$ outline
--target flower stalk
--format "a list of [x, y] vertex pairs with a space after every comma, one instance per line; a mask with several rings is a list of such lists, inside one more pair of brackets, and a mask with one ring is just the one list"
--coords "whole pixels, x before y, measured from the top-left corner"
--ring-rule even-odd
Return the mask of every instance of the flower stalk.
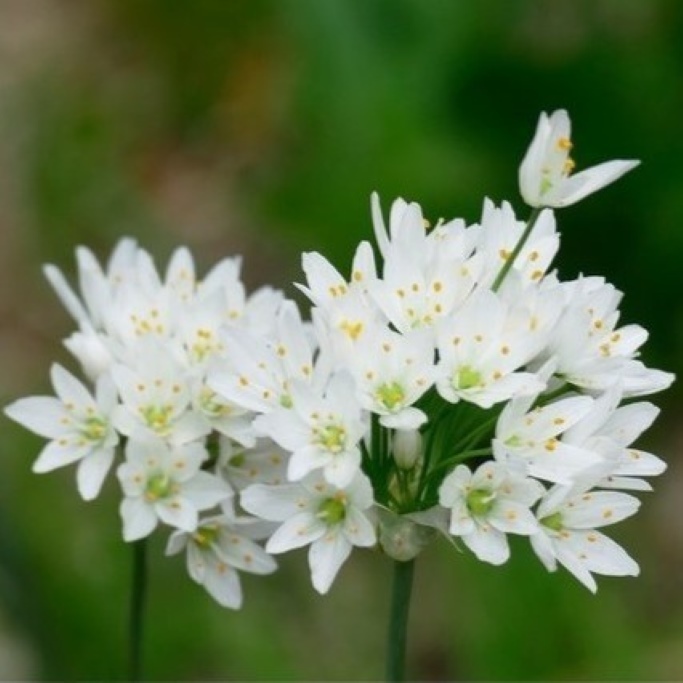
[[142, 681], [144, 623], [147, 588], [147, 543], [145, 538], [132, 543], [132, 570], [131, 593], [129, 617], [129, 657], [128, 680], [133, 681]]
[[386, 681], [393, 683], [405, 680], [405, 668], [407, 644], [407, 635], [408, 621], [414, 574], [415, 559], [407, 561], [393, 560], [393, 573], [391, 593], [391, 602], [387, 644]]

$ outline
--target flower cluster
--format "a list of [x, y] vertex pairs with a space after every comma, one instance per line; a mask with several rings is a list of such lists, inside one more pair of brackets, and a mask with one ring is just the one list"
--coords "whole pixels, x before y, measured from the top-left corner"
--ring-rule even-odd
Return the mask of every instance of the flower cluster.
[[520, 170], [521, 193], [532, 212], [528, 221], [518, 220], [510, 204], [485, 201], [480, 222], [471, 226], [459, 218], [430, 225], [418, 204], [396, 199], [385, 223], [376, 194], [371, 203], [376, 249], [365, 240], [357, 248], [348, 278], [318, 253], [304, 253], [302, 291], [313, 304], [308, 323], [294, 303], [268, 288], [246, 297], [236, 260], [224, 260], [199, 282], [187, 250], [176, 250], [162, 279], [148, 254], [126, 239], [118, 245], [105, 271], [86, 249], [78, 249], [80, 296], [74, 293], [56, 267], [48, 266], [45, 273], [79, 327], [65, 342], [93, 386], [92, 390], [59, 365], [52, 368], [55, 396], [21, 399], [7, 408], [9, 416], [50, 440], [33, 467], [41, 472], [78, 461], [78, 489], [85, 499], [95, 498], [120, 446], [123, 460], [116, 469], [123, 493], [121, 508], [124, 540], [142, 539], [161, 523], [174, 528], [167, 552], [187, 551], [189, 573], [223, 605], [238, 606], [241, 597], [236, 570], [267, 574], [276, 567], [272, 555], [307, 546], [313, 587], [325, 594], [354, 547], [378, 547], [397, 560], [410, 560], [438, 533], [461, 542], [483, 561], [499, 565], [509, 558], [508, 534], [527, 535], [534, 552], [550, 571], [560, 563], [591, 590], [597, 589], [593, 575], [636, 575], [639, 567], [620, 546], [598, 530], [636, 513], [640, 501], [629, 492], [650, 490], [647, 478], [662, 473], [665, 463], [632, 445], [657, 416], [657, 408], [640, 398], [668, 387], [674, 376], [645, 366], [637, 355], [648, 334], [641, 326], [619, 323], [620, 292], [599, 276], [563, 281], [550, 268], [560, 243], [553, 209], [573, 203], [628, 172], [637, 162], [615, 161], [572, 175], [569, 118], [563, 110], [542, 118]]

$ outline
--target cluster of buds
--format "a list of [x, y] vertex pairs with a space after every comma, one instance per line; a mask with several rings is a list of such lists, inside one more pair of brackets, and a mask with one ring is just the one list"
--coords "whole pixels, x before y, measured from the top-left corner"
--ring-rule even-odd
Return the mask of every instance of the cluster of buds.
[[96, 497], [117, 456], [124, 540], [139, 540], [161, 526], [172, 527], [167, 553], [186, 550], [189, 574], [223, 605], [236, 608], [242, 602], [238, 571], [266, 574], [277, 568], [272, 555], [307, 546], [313, 587], [325, 594], [354, 547], [379, 548], [398, 561], [410, 560], [440, 534], [465, 545], [482, 561], [500, 565], [509, 558], [508, 534], [524, 535], [548, 571], [562, 565], [591, 590], [597, 589], [593, 575], [636, 575], [639, 567], [619, 545], [598, 530], [636, 513], [640, 502], [632, 493], [651, 489], [647, 479], [666, 469], [661, 459], [632, 446], [659, 411], [642, 397], [667, 388], [674, 376], [645, 366], [637, 355], [648, 334], [640, 325], [619, 325], [620, 292], [599, 276], [562, 281], [550, 267], [560, 244], [553, 209], [571, 204], [621, 176], [638, 162], [616, 160], [573, 175], [568, 114], [562, 111], [542, 117], [520, 170], [521, 194], [533, 211], [528, 221], [518, 221], [510, 204], [485, 201], [480, 222], [471, 226], [459, 218], [430, 225], [418, 204], [396, 199], [385, 223], [376, 194], [371, 203], [376, 249], [366, 240], [358, 244], [348, 278], [318, 253], [303, 254], [304, 283], [297, 285], [312, 303], [310, 321], [303, 318], [295, 303], [269, 287], [246, 296], [237, 259], [225, 259], [200, 281], [188, 250], [176, 250], [162, 278], [149, 255], [128, 238], [119, 243], [105, 269], [86, 248], [78, 249], [79, 294], [53, 265], [45, 267], [48, 278], [79, 327], [64, 343], [81, 365], [87, 385], [58, 364], [51, 369], [55, 396], [22, 398], [6, 408], [8, 416], [50, 440], [33, 466], [40, 473], [78, 461], [78, 489], [85, 500]]

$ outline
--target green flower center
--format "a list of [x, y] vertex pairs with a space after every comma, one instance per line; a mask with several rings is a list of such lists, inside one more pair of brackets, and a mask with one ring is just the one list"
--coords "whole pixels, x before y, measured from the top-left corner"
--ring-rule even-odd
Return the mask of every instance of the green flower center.
[[346, 500], [343, 494], [338, 494], [335, 497], [324, 500], [318, 510], [317, 517], [330, 526], [343, 521], [346, 515]]
[[513, 434], [507, 439], [506, 439], [504, 443], [509, 446], [513, 447], [517, 447], [522, 445], [522, 440], [520, 436], [515, 434]]
[[107, 432], [107, 424], [105, 420], [100, 417], [89, 417], [84, 422], [80, 431], [83, 437], [88, 441], [97, 442], [101, 441], [105, 436]]
[[481, 517], [487, 516], [491, 511], [495, 502], [495, 493], [489, 490], [481, 489], [474, 489], [467, 494], [466, 501], [466, 505], [468, 509], [474, 516]]
[[204, 413], [211, 417], [217, 418], [224, 414], [229, 413], [229, 406], [226, 405], [216, 400], [216, 394], [212, 390], [205, 386], [200, 390], [199, 403], [201, 408]]
[[317, 430], [317, 443], [324, 448], [324, 449], [333, 453], [338, 453], [345, 449], [346, 441], [346, 432], [343, 427], [335, 425], [328, 425], [323, 428]]
[[238, 468], [243, 467], [246, 461], [246, 457], [244, 453], [239, 453], [229, 458], [228, 464], [233, 467]]
[[280, 405], [285, 408], [290, 410], [293, 406], [293, 401], [290, 395], [286, 394], [282, 394], [280, 398]]
[[563, 523], [562, 516], [560, 512], [556, 512], [552, 514], [541, 519], [540, 523], [546, 527], [554, 531], [558, 532], [563, 529]]
[[147, 481], [144, 496], [148, 502], [153, 502], [170, 497], [177, 492], [177, 485], [167, 474], [159, 472], [149, 477]]
[[149, 405], [141, 408], [140, 411], [144, 420], [150, 428], [156, 432], [163, 433], [168, 429], [173, 412], [172, 406], [168, 405], [161, 406]]
[[405, 393], [403, 387], [397, 382], [392, 382], [390, 383], [386, 383], [379, 387], [376, 393], [377, 400], [386, 408], [391, 411], [392, 411], [401, 406], [405, 400]]
[[458, 390], [466, 390], [478, 386], [482, 384], [482, 374], [468, 365], [460, 367], [453, 379], [453, 387]]
[[212, 525], [208, 525], [201, 527], [195, 531], [192, 537], [196, 545], [202, 550], [208, 550], [216, 541], [219, 534], [219, 527], [214, 524]]

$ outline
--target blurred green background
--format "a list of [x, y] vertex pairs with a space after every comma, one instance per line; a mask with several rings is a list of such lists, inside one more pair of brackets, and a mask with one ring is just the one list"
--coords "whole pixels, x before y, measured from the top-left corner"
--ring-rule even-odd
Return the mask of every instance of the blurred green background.
[[[46, 260], [72, 272], [74, 245], [87, 244], [104, 258], [120, 235], [134, 235], [164, 263], [174, 245], [187, 243], [204, 269], [222, 255], [245, 254], [244, 277], [252, 288], [268, 281], [293, 293], [301, 250], [321, 250], [346, 271], [355, 243], [369, 235], [369, 192], [379, 190], [386, 208], [396, 195], [421, 202], [427, 216], [477, 220], [484, 196], [510, 200], [525, 215], [516, 187], [517, 169], [541, 111], [567, 107], [574, 123], [575, 157], [580, 168], [613, 158], [639, 158], [644, 164], [619, 183], [558, 215], [563, 241], [557, 265], [563, 277], [601, 273], [625, 292], [622, 321], [640, 323], [652, 332], [643, 360], [679, 374], [683, 369], [683, 2], [669, 0], [0, 0], [0, 401], [48, 391], [48, 367], [55, 359], [74, 367], [59, 342], [73, 327], [40, 274]], [[547, 575], [524, 542], [516, 543], [510, 564], [495, 569], [439, 544], [419, 558], [411, 627], [409, 673], [420, 680], [683, 680], [683, 432], [678, 421], [683, 395], [676, 387], [654, 401], [664, 409], [660, 421], [640, 443], [670, 462], [638, 517], [613, 530], [642, 565], [639, 579], [603, 579], [595, 597], [563, 572]], [[73, 469], [38, 477], [29, 468], [42, 443], [2, 417], [0, 446], [0, 679], [124, 680], [129, 549], [120, 539], [117, 486], [112, 480], [96, 503], [84, 504], [76, 495]], [[163, 538], [152, 542], [146, 672], [151, 680], [373, 680], [382, 676], [389, 565], [378, 553], [357, 553], [344, 568], [328, 597], [319, 598], [308, 583], [304, 552], [285, 556], [274, 577], [244, 577], [245, 605], [241, 612], [224, 611], [187, 578], [181, 558], [163, 558]]]

